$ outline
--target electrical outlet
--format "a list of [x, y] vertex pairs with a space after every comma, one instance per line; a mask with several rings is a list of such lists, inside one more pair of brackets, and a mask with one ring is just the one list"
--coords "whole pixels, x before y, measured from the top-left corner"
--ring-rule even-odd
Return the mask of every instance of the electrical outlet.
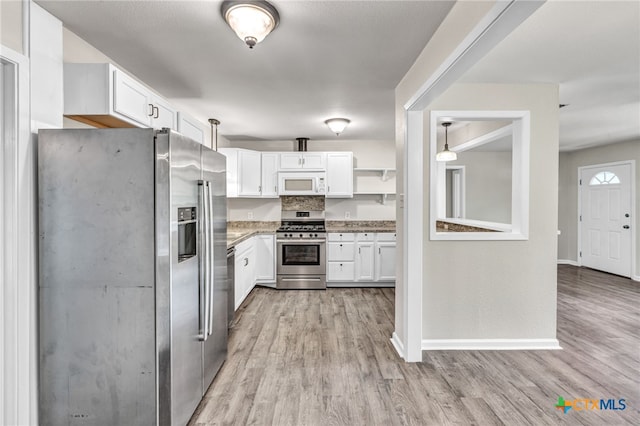
[[349, 211], [345, 211], [345, 216], [344, 214], [345, 219], [350, 219], [351, 217], [351, 215]]
[[251, 220], [255, 217], [254, 216], [252, 211], [248, 211], [250, 212], [247, 212], [247, 217], [250, 221]]

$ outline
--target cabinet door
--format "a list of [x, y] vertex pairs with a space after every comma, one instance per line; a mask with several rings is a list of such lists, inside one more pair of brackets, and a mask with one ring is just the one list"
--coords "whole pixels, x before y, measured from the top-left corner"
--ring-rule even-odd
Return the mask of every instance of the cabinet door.
[[339, 242], [328, 242], [327, 245], [327, 261], [353, 261], [355, 252], [355, 243]]
[[356, 263], [356, 281], [374, 281], [374, 242], [357, 242]]
[[259, 197], [261, 194], [261, 153], [257, 151], [241, 150], [238, 153], [238, 195], [241, 197]]
[[279, 168], [283, 170], [300, 169], [302, 168], [302, 156], [298, 153], [281, 153], [280, 156], [280, 163]]
[[279, 154], [273, 153], [262, 153], [262, 157], [261, 172], [262, 176], [261, 181], [262, 190], [261, 194], [263, 198], [278, 198], [278, 177], [277, 173], [278, 169], [278, 160]]
[[236, 255], [235, 260], [235, 267], [234, 274], [235, 272], [234, 289], [234, 310], [237, 310], [240, 305], [244, 299], [246, 284], [245, 286], [246, 277], [246, 267], [245, 263], [246, 261], [244, 257]]
[[168, 102], [161, 98], [154, 96], [150, 102], [153, 106], [152, 127], [157, 129], [166, 128], [177, 130], [177, 112]]
[[256, 273], [256, 281], [261, 282], [275, 282], [276, 277], [275, 276], [276, 263], [275, 256], [275, 236], [271, 234], [266, 234], [253, 237], [255, 241]]
[[325, 153], [320, 152], [314, 153], [306, 152], [302, 154], [302, 169], [325, 170], [325, 161], [326, 157]]
[[205, 145], [205, 127], [195, 119], [181, 112], [178, 112], [178, 130], [181, 134], [198, 142]]
[[328, 153], [326, 160], [326, 171], [327, 185], [326, 198], [353, 198], [353, 154], [349, 152], [344, 153]]
[[376, 281], [395, 281], [395, 264], [396, 242], [378, 242], [376, 245], [376, 260], [375, 264], [376, 268], [376, 272], [375, 277]]
[[327, 273], [326, 279], [329, 281], [350, 282], [354, 281], [354, 262], [328, 262]]
[[153, 115], [153, 106], [151, 102], [150, 92], [143, 86], [119, 70], [114, 70], [114, 89], [113, 107], [114, 111], [138, 122], [145, 127], [149, 127], [151, 123], [151, 118]]

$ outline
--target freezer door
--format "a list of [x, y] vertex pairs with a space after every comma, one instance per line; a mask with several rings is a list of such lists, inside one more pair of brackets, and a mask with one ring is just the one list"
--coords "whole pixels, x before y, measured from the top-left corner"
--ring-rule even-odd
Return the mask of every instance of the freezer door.
[[203, 146], [202, 155], [203, 180], [210, 183], [211, 208], [210, 227], [212, 231], [213, 249], [209, 260], [213, 266], [211, 304], [208, 327], [209, 335], [204, 343], [202, 352], [203, 364], [203, 389], [205, 393], [227, 356], [227, 305], [228, 297], [227, 264], [226, 259], [227, 247], [226, 224], [227, 220], [226, 187], [226, 157]]
[[[200, 261], [201, 249], [198, 236], [199, 228], [198, 219], [202, 213], [199, 197], [199, 182], [201, 178], [201, 145], [178, 134], [163, 131], [156, 134], [157, 165], [156, 176], [156, 189], [158, 256], [159, 271], [157, 275], [158, 285], [157, 304], [159, 384], [159, 425], [186, 425], [202, 397], [202, 380], [201, 337], [199, 308], [200, 286]], [[164, 241], [167, 237], [169, 241], [168, 246]]]

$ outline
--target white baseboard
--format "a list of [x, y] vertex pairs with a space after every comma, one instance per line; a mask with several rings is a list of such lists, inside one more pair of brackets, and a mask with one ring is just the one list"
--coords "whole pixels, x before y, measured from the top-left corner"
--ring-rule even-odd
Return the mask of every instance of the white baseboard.
[[577, 261], [564, 259], [558, 259], [557, 262], [557, 264], [579, 266]]
[[632, 275], [631, 279], [634, 281], [639, 282], [640, 282], [640, 275]]
[[422, 350], [557, 350], [561, 348], [557, 339], [424, 339], [421, 346]]
[[392, 337], [390, 340], [396, 351], [401, 358], [405, 359], [404, 353], [405, 355], [404, 345], [398, 336], [395, 331], [392, 333]]

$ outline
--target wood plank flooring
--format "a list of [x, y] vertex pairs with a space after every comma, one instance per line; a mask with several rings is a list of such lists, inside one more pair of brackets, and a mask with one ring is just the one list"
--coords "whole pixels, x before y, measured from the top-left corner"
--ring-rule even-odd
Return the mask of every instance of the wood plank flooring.
[[[191, 420], [190, 425], [493, 425], [604, 425], [640, 424], [640, 284], [623, 278], [582, 268], [560, 265], [558, 269], [558, 337], [563, 351], [424, 351], [422, 363], [404, 363], [396, 354], [389, 340], [393, 330], [394, 289], [329, 289], [325, 291], [282, 291], [256, 287], [237, 313], [229, 342], [229, 357]], [[565, 414], [554, 408], [559, 395], [565, 398], [625, 399], [628, 407], [623, 411], [570, 411]]]

